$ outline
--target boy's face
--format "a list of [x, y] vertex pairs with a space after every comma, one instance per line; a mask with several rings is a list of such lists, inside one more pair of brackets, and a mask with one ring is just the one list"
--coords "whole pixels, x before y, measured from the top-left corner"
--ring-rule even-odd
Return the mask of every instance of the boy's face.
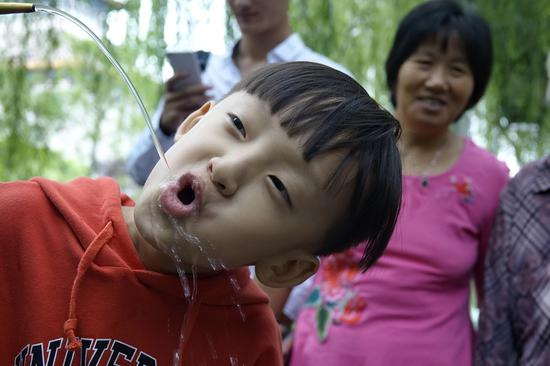
[[310, 253], [319, 248], [328, 229], [344, 216], [350, 202], [352, 184], [346, 184], [337, 192], [327, 192], [326, 183], [343, 156], [336, 153], [327, 153], [307, 162], [303, 159], [300, 139], [290, 139], [282, 128], [278, 117], [271, 115], [268, 104], [242, 90], [229, 96], [215, 106], [208, 104], [187, 118], [177, 132], [175, 145], [166, 153], [170, 171], [161, 160], [154, 168], [145, 185], [134, 215], [138, 231], [145, 240], [166, 254], [176, 253], [184, 264], [197, 266], [200, 272], [211, 271], [213, 260], [229, 268], [252, 264], [285, 253]]

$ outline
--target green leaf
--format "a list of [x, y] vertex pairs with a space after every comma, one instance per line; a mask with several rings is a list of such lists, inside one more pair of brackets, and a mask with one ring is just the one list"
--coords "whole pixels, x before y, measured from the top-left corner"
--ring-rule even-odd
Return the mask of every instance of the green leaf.
[[316, 324], [317, 336], [320, 342], [323, 343], [328, 335], [329, 330], [332, 319], [332, 314], [329, 308], [325, 306], [321, 306], [317, 308], [315, 320], [316, 320]]
[[311, 306], [320, 306], [321, 304], [321, 293], [319, 287], [315, 287], [311, 292], [306, 302], [306, 305]]

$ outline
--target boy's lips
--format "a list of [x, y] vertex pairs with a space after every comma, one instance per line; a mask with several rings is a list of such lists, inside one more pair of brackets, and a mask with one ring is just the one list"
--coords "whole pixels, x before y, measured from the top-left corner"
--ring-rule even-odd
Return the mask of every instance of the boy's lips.
[[199, 212], [201, 204], [203, 192], [203, 187], [200, 178], [189, 173], [182, 175], [177, 181], [170, 182], [163, 190], [159, 198], [160, 204], [164, 212], [172, 216], [180, 218], [182, 217], [186, 217]]

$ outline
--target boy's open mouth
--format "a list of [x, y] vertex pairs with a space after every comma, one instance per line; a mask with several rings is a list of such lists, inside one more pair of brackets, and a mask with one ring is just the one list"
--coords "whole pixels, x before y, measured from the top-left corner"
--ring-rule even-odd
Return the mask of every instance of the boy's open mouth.
[[177, 181], [171, 182], [165, 187], [161, 194], [159, 199], [162, 209], [168, 214], [175, 217], [186, 217], [199, 212], [202, 195], [202, 185], [200, 179], [193, 175], [188, 173], [179, 178]]

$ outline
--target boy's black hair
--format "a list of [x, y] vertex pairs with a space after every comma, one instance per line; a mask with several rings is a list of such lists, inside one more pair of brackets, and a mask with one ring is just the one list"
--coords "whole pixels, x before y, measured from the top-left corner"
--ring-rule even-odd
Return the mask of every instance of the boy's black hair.
[[479, 15], [463, 7], [455, 1], [449, 0], [432, 0], [421, 4], [412, 9], [401, 21], [395, 36], [393, 44], [385, 64], [387, 84], [391, 92], [391, 101], [395, 108], [397, 103], [395, 96], [395, 88], [400, 67], [417, 49], [420, 44], [432, 38], [439, 42], [442, 49], [446, 49], [452, 36], [457, 35], [463, 46], [474, 80], [474, 87], [465, 111], [475, 105], [483, 95], [491, 73], [493, 55], [491, 31], [486, 21]]
[[348, 75], [327, 66], [310, 62], [290, 62], [266, 66], [239, 82], [230, 92], [243, 90], [258, 97], [270, 105], [272, 114], [281, 118], [281, 125], [290, 137], [307, 136], [303, 149], [304, 160], [309, 161], [318, 155], [331, 151], [343, 152], [343, 159], [331, 176], [327, 189], [333, 189], [336, 181], [343, 183], [351, 172], [357, 172], [354, 178], [354, 188], [349, 214], [334, 228], [329, 228], [325, 243], [314, 255], [327, 255], [346, 249], [363, 241], [367, 244], [360, 265], [367, 270], [382, 254], [392, 234], [400, 207], [402, 187], [400, 158], [396, 145], [400, 132], [400, 126], [396, 119], [373, 100], [361, 85]]

